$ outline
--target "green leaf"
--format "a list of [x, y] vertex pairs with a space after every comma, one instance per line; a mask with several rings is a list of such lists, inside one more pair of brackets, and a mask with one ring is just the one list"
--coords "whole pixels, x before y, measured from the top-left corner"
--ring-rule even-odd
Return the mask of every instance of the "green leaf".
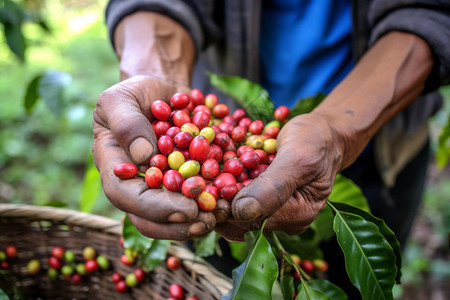
[[8, 300], [10, 299], [7, 294], [3, 291], [4, 290], [0, 288], [0, 300]]
[[315, 239], [315, 233], [312, 229], [307, 229], [303, 234], [299, 235], [291, 235], [284, 233], [286, 232], [278, 231], [277, 230], [276, 235], [280, 241], [283, 247], [287, 252], [291, 254], [295, 254], [299, 255], [303, 259], [308, 259], [323, 258], [323, 253]]
[[392, 248], [394, 252], [396, 259], [396, 265], [398, 271], [396, 277], [396, 282], [400, 284], [401, 270], [402, 260], [401, 249], [400, 244], [396, 237], [394, 232], [388, 227], [384, 220], [378, 218], [367, 212], [351, 206], [341, 203], [332, 203], [335, 208], [341, 211], [343, 211], [357, 215], [361, 216], [363, 218], [367, 221], [374, 223], [378, 228], [380, 232]]
[[346, 269], [351, 281], [360, 291], [363, 299], [393, 299], [392, 290], [397, 272], [395, 256], [392, 248], [374, 223], [364, 220], [361, 216], [343, 211], [338, 210], [329, 201], [328, 203], [335, 213], [333, 228], [335, 232], [339, 244], [344, 253]]
[[54, 199], [49, 201], [45, 203], [44, 202], [44, 206], [55, 207], [60, 208], [64, 208], [68, 207], [68, 204], [62, 201], [63, 200]]
[[278, 275], [278, 265], [269, 243], [262, 233], [264, 227], [264, 223], [260, 230], [247, 233], [245, 236], [246, 239], [256, 237], [251, 250], [246, 260], [237, 268], [233, 270], [233, 289], [228, 293], [220, 298], [223, 300], [234, 299], [241, 299], [245, 300], [250, 299], [256, 299], [260, 300], [267, 299], [271, 299], [272, 289]]
[[138, 258], [138, 265], [142, 267], [147, 273], [153, 270], [161, 264], [165, 260], [170, 242], [169, 240], [162, 240], [154, 239], [150, 247], [145, 250], [140, 252]]
[[18, 25], [7, 23], [5, 24], [4, 25], [4, 31], [6, 39], [7, 44], [12, 52], [23, 62], [25, 59], [25, 54], [26, 44], [24, 36], [22, 32], [21, 25]]
[[131, 222], [128, 217], [125, 217], [123, 223], [123, 228], [122, 232], [124, 239], [124, 246], [127, 250], [129, 248], [138, 251], [142, 251], [150, 248], [154, 240], [145, 236], [141, 234]]
[[330, 300], [333, 298], [331, 298], [326, 294], [309, 286], [307, 282], [305, 280], [301, 279], [301, 284], [299, 292], [296, 298], [294, 299], [299, 300], [320, 299], [326, 300]]
[[195, 239], [194, 241], [195, 255], [201, 257], [207, 257], [212, 255], [215, 253], [217, 242], [220, 238], [220, 235], [215, 232], [216, 231], [211, 231], [210, 233], [203, 237]]
[[61, 116], [65, 103], [64, 92], [66, 87], [71, 83], [72, 79], [70, 75], [64, 72], [52, 70], [49, 70], [44, 73], [39, 82], [38, 89], [39, 96], [43, 99], [51, 111], [57, 116]]
[[30, 114], [39, 99], [38, 88], [40, 80], [42, 76], [42, 74], [38, 74], [40, 75], [35, 76], [29, 83], [27, 87], [24, 99], [24, 106], [28, 114]]
[[242, 107], [252, 119], [256, 120], [257, 119], [262, 120], [265, 124], [269, 121], [273, 120], [274, 107], [267, 91], [258, 84], [244, 78], [237, 76], [220, 76], [207, 71], [211, 84], [214, 86], [225, 94], [229, 96], [242, 106]]
[[283, 275], [280, 279], [280, 283], [283, 295], [283, 299], [285, 300], [289, 300], [293, 299], [294, 293], [295, 288], [294, 285], [293, 277], [290, 275]]
[[299, 99], [294, 107], [290, 109], [289, 118], [292, 118], [298, 115], [311, 112], [317, 105], [321, 103], [326, 96], [325, 94], [320, 93], [316, 95], [317, 96], [307, 98]]
[[351, 180], [345, 177], [341, 174], [337, 174], [334, 183], [332, 191], [328, 198], [330, 199], [328, 200], [335, 203], [337, 202], [347, 204], [358, 208], [367, 212], [371, 212], [367, 201], [360, 188]]
[[323, 279], [314, 279], [308, 283], [310, 287], [316, 290], [320, 291], [324, 293], [329, 297], [334, 300], [347, 300], [348, 298], [347, 294], [339, 287], [327, 280]]
[[230, 242], [228, 242], [229, 247], [231, 252], [232, 257], [236, 259], [237, 261], [241, 263], [244, 262], [247, 257], [249, 253], [249, 250], [246, 243]]
[[445, 126], [443, 126], [443, 127], [438, 140], [438, 145], [437, 150], [435, 156], [436, 162], [439, 168], [442, 169], [447, 165], [450, 159], [450, 117]]
[[101, 184], [100, 175], [93, 161], [92, 155], [89, 155], [89, 158], [82, 185], [80, 198], [79, 202], [80, 204], [80, 211], [85, 212], [91, 212], [97, 200], [102, 187]]

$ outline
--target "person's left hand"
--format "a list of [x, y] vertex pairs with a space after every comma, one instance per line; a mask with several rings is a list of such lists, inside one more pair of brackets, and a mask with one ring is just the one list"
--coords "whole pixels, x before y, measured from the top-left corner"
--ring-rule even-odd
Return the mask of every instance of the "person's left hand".
[[342, 151], [345, 141], [339, 139], [337, 133], [324, 118], [317, 114], [312, 113], [295, 117], [284, 125], [277, 138], [277, 153], [276, 157], [266, 171], [264, 172], [236, 195], [231, 204], [231, 214], [227, 220], [216, 224], [215, 231], [227, 239], [237, 241], [242, 240], [245, 232], [252, 230], [259, 229], [264, 219], [268, 218], [265, 228], [265, 234], [277, 229], [292, 234], [301, 233], [307, 229], [325, 205], [332, 188], [336, 174], [340, 171], [342, 160]]

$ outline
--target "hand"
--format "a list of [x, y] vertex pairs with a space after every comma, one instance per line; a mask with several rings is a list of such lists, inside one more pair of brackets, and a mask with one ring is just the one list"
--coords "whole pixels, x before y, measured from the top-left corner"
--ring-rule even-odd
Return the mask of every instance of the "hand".
[[342, 161], [342, 142], [337, 139], [337, 134], [330, 127], [327, 120], [318, 115], [312, 113], [295, 117], [284, 126], [280, 132], [277, 139], [278, 151], [275, 159], [266, 171], [239, 192], [232, 202], [231, 208], [232, 216], [225, 222], [216, 224], [215, 230], [227, 239], [234, 240], [242, 240], [245, 231], [258, 229], [264, 219], [268, 218], [265, 229], [266, 233], [275, 230], [281, 230], [291, 234], [297, 234], [305, 231], [314, 220], [325, 205], [332, 188], [335, 176], [339, 172]]
[[178, 89], [162, 81], [152, 79], [146, 76], [136, 76], [115, 85], [104, 92], [99, 98], [93, 114], [93, 123], [94, 141], [92, 149], [96, 165], [100, 173], [103, 187], [106, 195], [113, 205], [127, 213], [131, 221], [141, 233], [152, 238], [178, 240], [187, 240], [211, 231], [215, 224], [215, 219], [212, 213], [200, 212], [194, 200], [185, 197], [180, 193], [174, 193], [159, 189], [150, 189], [141, 178], [137, 179], [121, 180], [113, 174], [113, 168], [117, 163], [132, 162], [139, 166], [141, 172], [145, 172], [148, 167], [149, 160], [157, 151], [157, 141], [150, 122], [154, 120], [150, 108], [151, 103], [157, 100], [168, 100]]

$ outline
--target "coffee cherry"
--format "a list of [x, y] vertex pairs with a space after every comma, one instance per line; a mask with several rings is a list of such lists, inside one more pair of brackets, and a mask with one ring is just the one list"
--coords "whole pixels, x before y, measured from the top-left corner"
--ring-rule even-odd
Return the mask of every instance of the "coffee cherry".
[[258, 155], [260, 159], [260, 163], [263, 164], [268, 164], [268, 155], [264, 150], [260, 149], [255, 149], [254, 152]]
[[217, 134], [216, 135], [214, 139], [214, 143], [219, 146], [219, 147], [223, 149], [224, 148], [229, 144], [231, 140], [230, 136], [227, 133], [221, 132]]
[[75, 268], [77, 273], [81, 275], [86, 275], [87, 273], [85, 265], [82, 263], [78, 263]]
[[217, 118], [223, 118], [229, 114], [229, 108], [226, 104], [222, 104], [220, 103], [216, 105], [215, 105], [212, 112], [213, 112], [213, 115]]
[[184, 179], [197, 175], [200, 171], [200, 169], [201, 167], [199, 162], [195, 160], [189, 160], [191, 161], [186, 161], [183, 165], [182, 164], [178, 170], [182, 175]]
[[150, 108], [153, 115], [153, 116], [159, 120], [163, 121], [167, 120], [171, 112], [170, 106], [165, 102], [161, 100], [158, 100], [152, 103]]
[[236, 184], [232, 185], [225, 186], [221, 189], [220, 190], [220, 196], [226, 200], [231, 201], [237, 193], [238, 191]]
[[254, 152], [254, 149], [251, 147], [247, 145], [243, 145], [241, 146], [237, 149], [236, 153], [238, 157], [242, 156], [243, 153], [248, 152]]
[[182, 287], [178, 284], [173, 284], [169, 286], [169, 294], [173, 297], [180, 300], [184, 298], [184, 291]]
[[150, 165], [151, 167], [155, 167], [161, 170], [161, 171], [165, 171], [168, 167], [168, 164], [167, 157], [161, 154], [155, 154], [150, 160]]
[[158, 140], [158, 148], [161, 153], [167, 156], [169, 154], [173, 151], [174, 147], [173, 140], [169, 136], [163, 135]]
[[246, 138], [246, 134], [247, 132], [245, 128], [241, 126], [237, 126], [232, 129], [231, 136], [234, 141], [238, 143], [241, 142], [243, 142]]
[[198, 89], [192, 89], [190, 93], [190, 96], [192, 103], [194, 106], [203, 105], [205, 104], [205, 98], [203, 93]]
[[137, 282], [142, 282], [145, 278], [146, 275], [145, 274], [144, 270], [141, 268], [137, 268], [134, 270], [134, 274], [136, 278], [139, 281]]
[[263, 147], [263, 142], [264, 142], [260, 135], [250, 135], [246, 140], [246, 145], [250, 146], [254, 149], [259, 149]]
[[301, 260], [299, 256], [295, 254], [290, 254], [291, 259], [293, 260], [296, 265], [300, 266]]
[[205, 104], [208, 108], [213, 109], [218, 103], [218, 99], [217, 95], [213, 94], [207, 94], [205, 98]]
[[212, 117], [208, 114], [202, 111], [198, 111], [200, 112], [195, 113], [192, 118], [192, 123], [196, 125], [200, 130], [208, 126], [210, 122], [211, 118]]
[[188, 132], [181, 131], [181, 132], [176, 135], [175, 136], [173, 140], [175, 146], [180, 149], [185, 149], [189, 148], [189, 146], [193, 139], [193, 136]]
[[270, 154], [269, 156], [268, 154], [268, 165], [270, 165], [275, 158], [276, 156], [274, 154]]
[[174, 126], [170, 127], [166, 132], [165, 135], [167, 135], [171, 137], [173, 140], [174, 138], [177, 134], [181, 132], [181, 129], [180, 128], [176, 126]]
[[277, 149], [276, 150], [277, 145], [276, 143], [276, 139], [268, 139], [264, 141], [262, 149], [268, 154], [272, 154], [276, 153]]
[[116, 176], [122, 179], [130, 179], [135, 177], [136, 176], [138, 171], [137, 166], [131, 163], [120, 163], [116, 165], [115, 164], [113, 171]]
[[153, 121], [152, 124], [153, 131], [154, 131], [157, 138], [158, 138], [166, 133], [167, 131], [171, 126], [169, 122], [165, 121]]
[[6, 253], [4, 251], [0, 251], [0, 262], [3, 261], [5, 261], [7, 258]]
[[87, 261], [86, 260], [85, 265], [86, 271], [90, 273], [96, 271], [99, 267], [99, 265], [95, 259], [92, 259]]
[[195, 198], [200, 195], [200, 194], [203, 190], [204, 189], [206, 184], [204, 179], [200, 176], [194, 176], [187, 179], [183, 182], [181, 190], [182, 190], [183, 195], [184, 195], [189, 198]]
[[219, 199], [220, 193], [219, 195], [219, 191], [216, 186], [210, 185], [206, 185], [204, 191], [210, 193], [216, 200]]
[[257, 153], [256, 153], [252, 151], [250, 152], [246, 152], [242, 154], [239, 158], [243, 165], [246, 169], [251, 169], [256, 168], [257, 164], [258, 166], [260, 162], [260, 158]]
[[223, 118], [223, 123], [227, 123], [233, 126], [234, 127], [236, 127], [238, 123], [232, 116], [228, 115]]
[[252, 122], [250, 118], [247, 118], [246, 117], [242, 118], [239, 122], [238, 125], [246, 129], [247, 131], [248, 129], [248, 128]]
[[213, 184], [220, 192], [223, 187], [228, 186], [234, 185], [237, 183], [235, 178], [232, 174], [228, 173], [222, 173], [216, 177], [213, 183]]
[[232, 130], [233, 132], [234, 126], [232, 124], [225, 122], [222, 123], [218, 126], [221, 131], [226, 133], [231, 136]]
[[127, 289], [128, 287], [125, 281], [126, 280], [122, 280], [116, 283], [116, 291], [120, 293], [124, 293]]
[[125, 282], [128, 287], [134, 287], [138, 285], [139, 281], [137, 279], [135, 274], [133, 273], [129, 273], [125, 278]]
[[234, 119], [239, 122], [242, 119], [246, 116], [246, 113], [244, 109], [240, 108], [234, 111], [232, 115], [233, 119]]
[[225, 164], [228, 160], [235, 158], [239, 157], [238, 156], [237, 153], [236, 153], [233, 151], [226, 151], [223, 155], [222, 159]]
[[65, 250], [61, 247], [57, 246], [52, 248], [52, 256], [53, 256], [60, 260], [64, 259], [65, 255]]
[[40, 270], [41, 266], [40, 261], [36, 259], [33, 259], [29, 261], [27, 265], [27, 270], [29, 274], [33, 275], [37, 274]]
[[257, 177], [263, 172], [267, 169], [268, 165], [260, 164], [255, 168], [250, 170], [249, 172], [249, 176], [252, 180], [253, 179]]
[[83, 250], [83, 256], [85, 260], [91, 260], [95, 258], [97, 254], [94, 248], [90, 246], [86, 246]]
[[71, 276], [75, 271], [73, 267], [69, 265], [64, 265], [63, 267], [62, 265], [61, 272], [62, 274], [67, 277]]
[[199, 105], [195, 107], [192, 111], [192, 115], [194, 115], [198, 112], [201, 112], [206, 113], [211, 119], [212, 114], [211, 110], [205, 105]]
[[191, 122], [191, 119], [188, 113], [187, 113], [183, 110], [179, 110], [175, 112], [174, 113], [172, 116], [172, 120], [174, 125], [180, 128], [185, 124]]
[[247, 170], [244, 169], [237, 177], [236, 175], [236, 181], [237, 179], [238, 183], [241, 183], [249, 178], [249, 176]]
[[215, 135], [215, 131], [210, 127], [205, 127], [200, 131], [199, 135], [203, 136], [207, 139], [210, 144], [214, 141]]
[[306, 273], [311, 274], [313, 272], [314, 268], [314, 267], [313, 263], [309, 260], [305, 260], [307, 259], [301, 261], [300, 266]]
[[81, 283], [82, 279], [82, 276], [79, 274], [73, 274], [71, 279], [72, 281], [72, 283], [77, 284]]
[[280, 128], [276, 127], [269, 127], [264, 130], [264, 135], [266, 135], [271, 138], [276, 138], [280, 130]]
[[171, 97], [170, 102], [173, 108], [180, 110], [185, 108], [189, 105], [190, 101], [190, 98], [188, 94], [184, 93], [176, 93]]
[[62, 265], [61, 263], [56, 257], [52, 256], [48, 258], [48, 263], [50, 267], [51, 268], [56, 269], [60, 269]]
[[202, 164], [201, 169], [201, 173], [204, 179], [212, 179], [216, 177], [219, 171], [219, 164], [217, 160], [213, 159], [208, 159]]
[[52, 280], [58, 279], [57, 278], [59, 274], [58, 270], [53, 268], [49, 268], [47, 272], [47, 276]]
[[242, 173], [243, 169], [244, 171], [244, 166], [242, 162], [239, 159], [233, 158], [226, 161], [223, 167], [223, 171], [227, 173], [229, 173], [235, 176], [237, 176]]
[[185, 123], [182, 127], [181, 125], [181, 130], [182, 132], [186, 132], [190, 133], [193, 137], [199, 136], [198, 135], [200, 131], [197, 125], [193, 123]]
[[287, 106], [280, 106], [275, 110], [274, 114], [274, 118], [279, 121], [284, 121], [288, 118], [290, 110], [289, 109]]
[[210, 150], [210, 146], [208, 140], [203, 136], [196, 136], [191, 143], [189, 147], [189, 156], [193, 159], [198, 161], [201, 163], [205, 161], [208, 158], [208, 154]]
[[168, 163], [170, 168], [174, 170], [178, 170], [179, 169], [181, 165], [185, 163], [185, 159], [184, 155], [181, 152], [177, 151], [173, 151], [175, 152], [170, 153], [168, 157]]
[[312, 262], [314, 266], [315, 269], [320, 272], [325, 272], [327, 271], [329, 267], [327, 262], [321, 259], [314, 259]]
[[264, 123], [260, 120], [255, 120], [249, 125], [248, 130], [248, 131], [254, 135], [260, 135], [263, 131], [264, 127]]
[[210, 144], [210, 150], [208, 154], [208, 159], [213, 159], [219, 162], [222, 160], [223, 151], [222, 150], [218, 145], [214, 144]]
[[214, 210], [216, 206], [216, 200], [215, 196], [210, 193], [206, 191], [202, 191], [200, 195], [197, 198], [196, 202], [198, 206], [202, 211], [206, 211], [209, 212]]
[[99, 266], [102, 270], [106, 270], [109, 269], [110, 265], [109, 261], [105, 256], [101, 255], [99, 255], [96, 260]]
[[180, 268], [181, 266], [181, 262], [179, 258], [175, 256], [171, 256], [167, 258], [166, 263], [167, 267], [172, 270], [175, 270]]
[[166, 189], [173, 192], [176, 192], [180, 190], [183, 183], [184, 179], [183, 175], [179, 172], [175, 170], [169, 170], [164, 173], [163, 180], [163, 184]]
[[123, 280], [123, 277], [120, 275], [121, 274], [117, 272], [113, 272], [111, 276], [112, 280], [114, 283], [118, 283], [119, 281]]
[[134, 263], [134, 259], [133, 259], [128, 256], [124, 254], [125, 255], [122, 255], [120, 259], [121, 259], [122, 264], [127, 265], [128, 265], [128, 266], [133, 264]]
[[69, 251], [65, 251], [64, 256], [65, 261], [70, 262], [74, 262], [75, 260], [75, 254], [71, 251], [67, 250]]

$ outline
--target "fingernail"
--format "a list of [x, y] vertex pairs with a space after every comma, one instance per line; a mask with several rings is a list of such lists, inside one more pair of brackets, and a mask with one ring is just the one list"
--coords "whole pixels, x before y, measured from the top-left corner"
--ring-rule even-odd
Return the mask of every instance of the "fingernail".
[[131, 157], [136, 164], [141, 164], [147, 161], [151, 156], [153, 151], [153, 147], [149, 141], [142, 137], [140, 137], [133, 141], [130, 146], [129, 149], [131, 156]]
[[189, 229], [189, 234], [194, 236], [199, 235], [205, 232], [206, 231], [206, 227], [204, 223], [202, 222], [198, 222], [193, 224], [192, 224]]
[[245, 220], [255, 220], [260, 218], [262, 214], [262, 209], [260, 204], [256, 199], [249, 197], [245, 198], [243, 198], [236, 201], [235, 201], [233, 210], [233, 214], [236, 219]]
[[179, 212], [177, 212], [172, 214], [168, 217], [168, 221], [171, 222], [175, 222], [179, 223], [184, 222], [188, 219], [186, 217], [183, 213]]

